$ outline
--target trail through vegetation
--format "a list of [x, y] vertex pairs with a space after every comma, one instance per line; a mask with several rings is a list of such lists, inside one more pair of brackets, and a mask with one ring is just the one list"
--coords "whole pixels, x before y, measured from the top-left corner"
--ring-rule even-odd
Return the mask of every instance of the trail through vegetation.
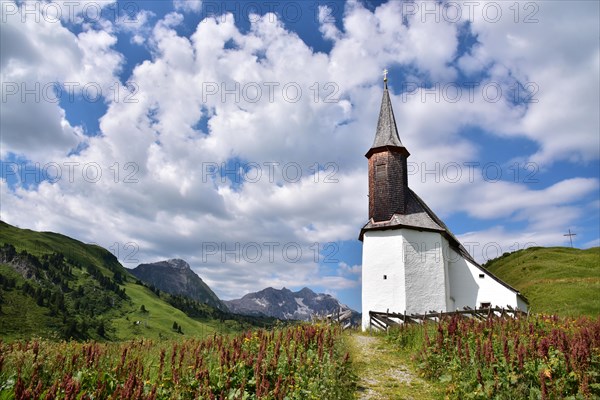
[[374, 400], [383, 399], [387, 400], [414, 399], [424, 400], [441, 398], [441, 390], [420, 378], [413, 369], [406, 353], [401, 353], [385, 342], [385, 338], [380, 335], [370, 335], [356, 332], [350, 335], [349, 342], [353, 364], [358, 377], [356, 398], [362, 400]]

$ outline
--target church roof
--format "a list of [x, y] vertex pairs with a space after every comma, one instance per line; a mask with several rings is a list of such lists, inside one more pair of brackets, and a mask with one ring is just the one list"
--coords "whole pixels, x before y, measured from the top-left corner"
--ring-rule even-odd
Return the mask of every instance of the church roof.
[[413, 228], [423, 230], [443, 232], [448, 231], [443, 223], [425, 204], [412, 190], [408, 188], [408, 192], [406, 210], [404, 214], [395, 213], [389, 221], [381, 221], [375, 222], [372, 218], [361, 230], [359, 239], [362, 240], [365, 231], [372, 230], [377, 230], [396, 229], [404, 227]]
[[405, 228], [418, 230], [439, 232], [446, 237], [451, 247], [472, 264], [479, 269], [483, 271], [493, 279], [509, 289], [519, 294], [522, 299], [528, 303], [527, 299], [516, 289], [504, 282], [477, 263], [460, 242], [443, 222], [425, 203], [415, 192], [408, 188], [406, 214], [394, 214], [390, 220], [376, 222], [372, 219], [362, 228], [359, 236], [359, 240], [363, 241], [364, 233], [367, 231], [397, 229]]
[[406, 207], [406, 212], [402, 214], [395, 213], [389, 221], [381, 221], [375, 222], [372, 218], [362, 229], [359, 238], [361, 241], [365, 230], [375, 230], [396, 229], [399, 227], [408, 227], [432, 231], [444, 232], [445, 230], [443, 223], [439, 219], [412, 190], [408, 188], [408, 193]]
[[402, 143], [399, 136], [394, 115], [387, 85], [387, 80], [384, 84], [384, 89], [376, 132], [374, 141], [367, 155], [367, 156], [376, 149], [383, 148], [398, 148], [409, 153]]

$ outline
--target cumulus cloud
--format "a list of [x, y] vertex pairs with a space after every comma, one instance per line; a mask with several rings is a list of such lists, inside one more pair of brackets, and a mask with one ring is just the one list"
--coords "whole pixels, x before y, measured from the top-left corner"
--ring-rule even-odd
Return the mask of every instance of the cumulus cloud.
[[[553, 63], [556, 57], [536, 50], [550, 25], [512, 29], [509, 22], [491, 24], [474, 19], [471, 25], [406, 14], [401, 2], [391, 1], [371, 10], [354, 1], [348, 2], [341, 20], [335, 22], [326, 6], [319, 9], [320, 31], [333, 48], [327, 53], [316, 51], [274, 14], [253, 15], [248, 29], [240, 30], [232, 14], [202, 20], [184, 36], [185, 12], [198, 12], [201, 2], [175, 2], [175, 11], [155, 18], [150, 11], [137, 10], [137, 24], [103, 22], [103, 30], [91, 24], [76, 35], [62, 24], [21, 23], [19, 18], [2, 25], [2, 81], [95, 81], [105, 88], [114, 82], [127, 56], [116, 52], [117, 31], [143, 36], [152, 56], [134, 67], [128, 80], [136, 83], [135, 102], [106, 101], [107, 111], [99, 120], [101, 135], [87, 138], [80, 127], [71, 126], [59, 104], [10, 101], [2, 106], [2, 157], [11, 152], [33, 161], [55, 161], [62, 170], [62, 178], [30, 188], [0, 182], [3, 220], [33, 229], [57, 231], [112, 248], [126, 266], [173, 257], [185, 258], [220, 295], [229, 298], [266, 287], [318, 285], [336, 291], [359, 285], [360, 266], [342, 259], [324, 266], [329, 244], [355, 239], [367, 216], [367, 185], [365, 152], [372, 143], [381, 97], [381, 71], [386, 68], [401, 70], [416, 83], [451, 83], [461, 74], [480, 74], [480, 86], [496, 81], [504, 89], [517, 82], [539, 82], [539, 104], [516, 104], [505, 97], [494, 103], [477, 92], [472, 100], [466, 93], [455, 102], [428, 89], [389, 80], [400, 136], [411, 153], [410, 185], [442, 217], [461, 213], [477, 221], [492, 221], [489, 228], [461, 234], [463, 241], [496, 242], [508, 247], [514, 243], [556, 244], [556, 236], [564, 226], [582, 221], [581, 201], [598, 193], [598, 180], [592, 177], [557, 178], [540, 186], [482, 179], [482, 165], [474, 166], [472, 180], [464, 163], [480, 160], [480, 143], [462, 133], [473, 126], [496, 138], [524, 137], [540, 145], [530, 159], [545, 165], [560, 157], [573, 161], [598, 160], [591, 135], [595, 122], [591, 109], [599, 100], [589, 87], [593, 81], [595, 43], [582, 43], [577, 51], [569, 49], [582, 33], [567, 29], [570, 40], [553, 41], [557, 53], [572, 51], [574, 56]], [[422, 169], [452, 164], [462, 165], [462, 180], [432, 179]], [[477, 45], [459, 58], [460, 35], [471, 28]], [[581, 88], [583, 105], [570, 106], [570, 98]], [[558, 79], [558, 70], [572, 67], [579, 73]], [[518, 234], [507, 225], [511, 222], [526, 225]], [[547, 22], [554, 21], [557, 11], [549, 5]]]
[[190, 12], [199, 13], [202, 8], [202, 0], [173, 0], [173, 3], [176, 10], [180, 10], [186, 12]]
[[498, 257], [507, 252], [512, 252], [532, 247], [541, 246], [563, 245], [567, 243], [557, 243], [556, 236], [558, 232], [545, 230], [537, 231], [511, 231], [501, 227], [493, 227], [488, 229], [472, 232], [467, 232], [458, 236], [458, 238], [466, 249], [476, 261], [482, 264], [490, 260]]
[[347, 274], [354, 274], [359, 275], [362, 271], [361, 266], [359, 265], [353, 265], [351, 266], [344, 262], [340, 262], [338, 266], [340, 274], [346, 273]]
[[121, 55], [112, 49], [117, 40], [110, 28], [110, 24], [103, 24], [102, 29], [86, 28], [77, 35], [66, 28], [59, 19], [52, 19], [47, 16], [46, 3], [32, 2], [17, 4], [8, 2], [3, 4], [0, 57], [2, 64], [0, 79], [2, 86], [2, 106], [0, 110], [0, 129], [2, 133], [2, 147], [0, 155], [4, 158], [10, 152], [40, 162], [54, 161], [86, 141], [82, 127], [73, 125], [66, 119], [64, 110], [60, 106], [61, 101], [72, 102], [87, 95], [88, 101], [101, 101], [101, 96], [109, 93], [114, 84], [119, 82], [115, 76], [124, 60]]
[[132, 15], [125, 18], [119, 18], [116, 24], [117, 28], [121, 31], [130, 33], [132, 35], [131, 39], [132, 43], [140, 45], [144, 44], [151, 31], [150, 20], [157, 16], [152, 11], [144, 10], [143, 9], [136, 12]]
[[500, 7], [501, 19], [489, 21], [480, 13], [474, 13], [477, 17], [472, 22], [472, 29], [477, 38], [478, 43], [473, 52], [463, 56], [458, 63], [468, 71], [479, 65], [489, 67], [494, 79], [500, 80], [513, 76], [526, 87], [521, 88], [530, 100], [528, 112], [509, 130], [503, 133], [526, 136], [540, 145], [540, 150], [531, 156], [532, 161], [547, 164], [562, 160], [577, 162], [588, 162], [598, 159], [600, 152], [600, 118], [597, 111], [600, 107], [598, 92], [599, 85], [600, 53], [597, 38], [600, 33], [600, 28], [597, 22], [598, 3], [583, 1], [568, 2], [517, 3], [515, 8], [510, 3], [481, 2], [481, 10], [489, 3], [495, 3], [494, 7]]

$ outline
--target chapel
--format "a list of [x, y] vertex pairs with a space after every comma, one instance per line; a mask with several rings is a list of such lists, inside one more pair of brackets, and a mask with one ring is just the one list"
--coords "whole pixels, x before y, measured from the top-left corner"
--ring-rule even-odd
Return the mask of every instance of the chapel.
[[518, 291], [492, 274], [477, 263], [448, 228], [409, 186], [407, 164], [410, 153], [399, 137], [387, 83], [385, 76], [383, 94], [375, 136], [372, 146], [365, 155], [368, 160], [369, 219], [360, 232], [359, 238], [362, 242], [362, 330], [370, 329], [369, 311], [419, 314], [460, 310], [464, 308], [511, 307], [527, 311], [527, 301]]

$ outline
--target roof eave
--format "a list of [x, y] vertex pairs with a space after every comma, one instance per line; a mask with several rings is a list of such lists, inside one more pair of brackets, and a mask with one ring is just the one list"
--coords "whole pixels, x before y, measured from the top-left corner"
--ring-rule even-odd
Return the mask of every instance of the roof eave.
[[358, 240], [363, 241], [364, 233], [368, 231], [380, 231], [398, 229], [411, 229], [421, 231], [444, 233], [444, 231], [440, 229], [429, 228], [397, 223], [393, 224], [376, 226], [367, 227], [368, 223], [361, 229]]
[[384, 146], [373, 147], [369, 149], [369, 150], [365, 155], [366, 158], [368, 158], [372, 155], [376, 153], [378, 153], [386, 151], [400, 153], [406, 156], [406, 157], [410, 156], [410, 154], [408, 150], [403, 146], [386, 145]]

